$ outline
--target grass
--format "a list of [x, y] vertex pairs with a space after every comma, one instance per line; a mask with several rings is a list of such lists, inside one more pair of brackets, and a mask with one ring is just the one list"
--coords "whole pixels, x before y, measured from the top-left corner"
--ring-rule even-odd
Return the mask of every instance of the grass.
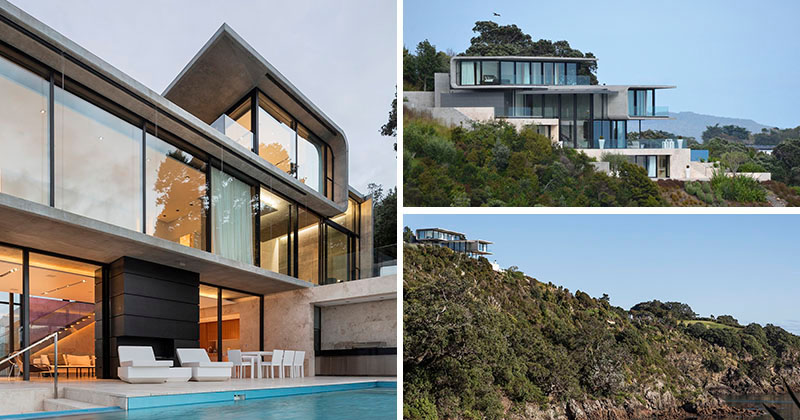
[[706, 328], [715, 329], [738, 329], [732, 326], [726, 325], [712, 321], [700, 320], [679, 320], [679, 324], [688, 326], [697, 323], [703, 324]]

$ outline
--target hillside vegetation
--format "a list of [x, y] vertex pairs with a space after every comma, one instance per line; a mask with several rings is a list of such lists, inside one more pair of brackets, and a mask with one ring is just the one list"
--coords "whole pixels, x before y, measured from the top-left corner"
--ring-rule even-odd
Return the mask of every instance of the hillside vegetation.
[[[729, 415], [736, 411], [711, 394], [780, 391], [780, 374], [794, 387], [800, 381], [800, 339], [777, 326], [752, 324], [739, 328], [708, 328], [702, 323], [683, 324], [679, 321], [697, 319], [688, 305], [672, 302], [644, 302], [627, 311], [610, 305], [607, 295], [597, 300], [580, 291], [573, 293], [563, 287], [542, 283], [512, 268], [496, 273], [486, 259], [473, 259], [444, 248], [410, 245], [404, 247], [404, 417], [409, 419], [514, 418], [588, 420], [634, 419], [658, 416], [681, 418], [691, 415], [708, 416]], [[718, 317], [714, 323], [728, 322], [728, 318]]]

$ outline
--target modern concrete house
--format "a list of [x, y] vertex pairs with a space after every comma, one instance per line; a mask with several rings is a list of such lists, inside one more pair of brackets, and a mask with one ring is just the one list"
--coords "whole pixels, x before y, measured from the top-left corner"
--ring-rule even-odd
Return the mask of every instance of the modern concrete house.
[[470, 256], [481, 256], [492, 255], [488, 250], [488, 246], [493, 242], [477, 239], [468, 239], [464, 233], [457, 232], [439, 228], [425, 228], [416, 230], [415, 237], [416, 242], [427, 245], [446, 247], [454, 251], [466, 254]]
[[646, 169], [651, 178], [687, 179], [687, 171], [691, 158], [687, 143], [682, 139], [651, 139], [633, 140], [628, 138], [628, 132], [641, 131], [641, 121], [670, 118], [666, 107], [657, 106], [656, 95], [659, 90], [676, 87], [663, 85], [591, 85], [587, 66], [597, 63], [595, 58], [538, 57], [507, 56], [497, 57], [478, 57], [456, 56], [451, 59], [449, 73], [436, 73], [434, 92], [404, 92], [404, 105], [430, 111], [434, 117], [450, 125], [468, 124], [473, 121], [505, 120], [520, 129], [531, 124], [536, 131], [563, 146], [582, 150], [587, 155], [598, 158], [604, 153], [622, 154]]
[[[348, 141], [342, 129], [232, 29], [223, 24], [163, 93], [158, 94], [6, 1], [0, 0], [0, 360], [54, 332], [59, 332], [58, 354], [96, 359], [92, 369], [60, 372], [102, 378], [115, 378], [118, 345], [152, 345], [158, 358], [175, 359], [175, 348], [198, 347], [206, 349], [213, 360], [226, 360], [228, 350], [304, 349], [306, 375], [396, 375], [396, 275], [377, 277], [373, 274], [372, 201], [348, 186]], [[20, 355], [20, 363], [0, 365], [0, 374], [27, 378], [54, 357], [51, 341]]]

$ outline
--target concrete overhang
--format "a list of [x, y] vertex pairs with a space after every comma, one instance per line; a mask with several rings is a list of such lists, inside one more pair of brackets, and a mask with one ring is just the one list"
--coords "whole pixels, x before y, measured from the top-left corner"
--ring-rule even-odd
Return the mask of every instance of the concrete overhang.
[[451, 58], [451, 62], [467, 60], [484, 60], [507, 61], [533, 61], [556, 62], [575, 62], [590, 63], [597, 62], [598, 58], [576, 57], [541, 56], [455, 56]]
[[26, 200], [0, 193], [0, 242], [107, 264], [125, 256], [199, 273], [201, 282], [258, 294], [268, 294], [312, 287], [312, 284], [295, 278], [229, 259], [207, 252], [183, 246], [179, 244]]
[[157, 124], [159, 128], [169, 132], [201, 150], [209, 156], [217, 159], [271, 188], [304, 205], [321, 215], [329, 217], [347, 211], [347, 143], [342, 133], [338, 148], [331, 146], [337, 157], [335, 180], [337, 187], [333, 201], [282, 171], [210, 126], [204, 121], [109, 64], [82, 47], [5, 0], [0, 0], [0, 40], [14, 47], [35, 60], [59, 72], [63, 71], [66, 76], [144, 119]]
[[[163, 96], [208, 124], [213, 122], [255, 88], [259, 89], [332, 148], [336, 163], [334, 177], [340, 185], [347, 185], [348, 145], [344, 131], [229, 26], [224, 23], [164, 91]], [[347, 188], [337, 188], [336, 203], [347, 203]]]

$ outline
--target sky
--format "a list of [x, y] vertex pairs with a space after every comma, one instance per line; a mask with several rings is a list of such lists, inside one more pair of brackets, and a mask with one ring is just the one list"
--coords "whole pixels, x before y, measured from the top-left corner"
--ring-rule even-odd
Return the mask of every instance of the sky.
[[396, 185], [396, 155], [393, 149], [393, 139], [380, 136], [379, 129], [387, 120], [397, 81], [396, 61], [397, 19], [396, 3], [390, 1], [350, 0], [343, 2], [257, 2], [241, 0], [214, 1], [210, 0], [186, 1], [11, 0], [15, 5], [154, 91], [161, 93], [223, 23], [227, 23], [338, 125], [343, 129], [348, 139], [350, 155], [350, 184], [364, 194], [370, 182], [382, 184], [385, 190]]
[[752, 119], [761, 124], [786, 128], [800, 125], [797, 109], [797, 93], [800, 89], [799, 65], [800, 29], [796, 19], [800, 14], [800, 3], [795, 0], [773, 0], [766, 2], [735, 0], [615, 1], [573, 0], [566, 2], [519, 0], [496, 2], [461, 0], [458, 5], [442, 0], [404, 0], [403, 43], [411, 52], [421, 40], [427, 39], [440, 50], [461, 53], [470, 45], [474, 23], [480, 20], [492, 20], [502, 25], [515, 24], [534, 39], [567, 40], [573, 48], [593, 53], [599, 58], [597, 74], [601, 84], [645, 84], [676, 85], [677, 89], [661, 91], [657, 94], [657, 106], [668, 106], [671, 112], [687, 111], [718, 116]]
[[541, 281], [565, 287], [571, 291], [581, 290], [594, 297], [609, 294], [611, 304], [627, 309], [640, 302], [655, 300], [687, 302], [700, 316], [731, 314], [742, 324], [753, 322], [778, 325], [800, 336], [800, 314], [796, 308], [800, 299], [800, 262], [798, 258], [798, 238], [800, 234], [800, 215], [546, 215], [404, 215], [403, 224], [413, 229], [437, 227], [465, 233], [468, 239], [491, 240], [489, 261], [496, 261], [503, 268], [516, 265], [524, 273]]

